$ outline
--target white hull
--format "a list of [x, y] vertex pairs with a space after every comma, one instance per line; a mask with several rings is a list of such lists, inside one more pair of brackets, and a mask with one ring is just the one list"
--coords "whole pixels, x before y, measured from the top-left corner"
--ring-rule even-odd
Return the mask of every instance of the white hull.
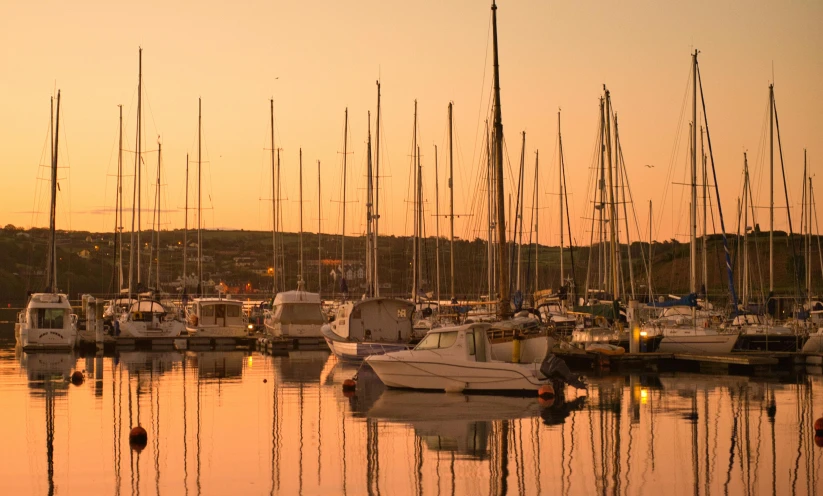
[[119, 324], [120, 328], [120, 338], [147, 338], [170, 337], [177, 337], [186, 331], [186, 327], [184, 323], [173, 319], [167, 320], [157, 323], [138, 321], [121, 320]]
[[658, 348], [658, 352], [675, 353], [723, 354], [731, 352], [738, 339], [738, 333], [716, 333], [711, 331], [707, 332], [700, 329], [692, 330], [679, 329], [671, 331], [663, 331], [663, 337]]
[[[546, 336], [539, 335], [526, 337], [520, 341], [520, 350], [519, 363], [525, 363], [542, 362], [551, 346], [554, 346], [554, 339]], [[513, 340], [499, 342], [493, 342], [491, 345], [491, 355], [494, 360], [510, 361], [513, 360]]]
[[360, 361], [370, 356], [379, 355], [392, 352], [408, 350], [410, 345], [403, 343], [379, 342], [365, 342], [347, 341], [331, 338], [325, 335], [323, 336], [331, 352], [340, 359], [354, 361]]
[[74, 348], [77, 338], [75, 329], [30, 329], [24, 324], [17, 323], [15, 326], [15, 333], [16, 341], [25, 351], [34, 350], [47, 350], [70, 349]]
[[392, 356], [379, 356], [371, 357], [367, 361], [384, 384], [389, 387], [425, 390], [492, 392], [501, 392], [536, 391], [546, 382], [538, 380], [539, 364], [517, 364], [498, 362], [436, 361], [415, 360], [413, 351], [392, 354]]

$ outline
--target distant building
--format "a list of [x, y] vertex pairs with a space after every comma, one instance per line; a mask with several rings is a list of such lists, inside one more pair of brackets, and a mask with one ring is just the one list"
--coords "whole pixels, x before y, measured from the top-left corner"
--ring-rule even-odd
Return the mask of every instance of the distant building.
[[82, 249], [78, 254], [78, 256], [84, 259], [89, 259], [91, 258], [91, 254], [89, 250], [85, 249]]

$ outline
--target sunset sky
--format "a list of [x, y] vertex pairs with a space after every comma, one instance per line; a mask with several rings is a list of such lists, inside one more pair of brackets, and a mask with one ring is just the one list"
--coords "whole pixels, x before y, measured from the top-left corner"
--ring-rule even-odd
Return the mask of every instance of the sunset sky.
[[[491, 82], [491, 15], [488, 1], [381, 2], [145, 1], [136, 3], [97, 1], [4, 2], [0, 7], [0, 135], [0, 224], [47, 225], [48, 99], [62, 89], [59, 228], [105, 231], [112, 230], [117, 162], [118, 104], [124, 105], [124, 168], [130, 175], [134, 165], [138, 48], [143, 47], [145, 144], [155, 151], [158, 134], [163, 144], [163, 229], [183, 228], [185, 158], [190, 153], [192, 184], [196, 176], [197, 100], [203, 98], [203, 215], [205, 228], [271, 229], [269, 98], [274, 98], [277, 146], [282, 149], [285, 230], [298, 230], [298, 149], [303, 148], [305, 230], [317, 231], [317, 160], [321, 160], [323, 232], [340, 232], [344, 108], [349, 107], [348, 233], [363, 232], [367, 111], [376, 112], [376, 80], [380, 77], [383, 90], [381, 232], [399, 235], [411, 233], [409, 181], [414, 99], [419, 101], [419, 139], [424, 169], [428, 235], [434, 232], [434, 145], [439, 146], [440, 212], [447, 212], [447, 102], [455, 104], [455, 194], [456, 234], [462, 238], [486, 235], [476, 197]], [[534, 151], [540, 149], [540, 242], [557, 244], [557, 110], [562, 107], [563, 139], [576, 242], [588, 244], [589, 168], [592, 164], [603, 83], [611, 90], [642, 237], [647, 240], [648, 200], [654, 201], [655, 239], [665, 239], [688, 234], [686, 189], [673, 183], [686, 181], [690, 54], [697, 47], [727, 231], [736, 231], [736, 202], [742, 186], [743, 152], [747, 150], [757, 205], [768, 205], [768, 84], [774, 80], [792, 206], [800, 206], [804, 146], [814, 175], [823, 154], [823, 102], [817, 86], [823, 78], [823, 2], [766, 2], [574, 2], [501, 0], [498, 11], [503, 122], [512, 172], [519, 162], [520, 131], [526, 131], [526, 210], [532, 206]], [[144, 154], [144, 208], [151, 210], [157, 154]], [[786, 229], [785, 209], [775, 213], [777, 229]], [[775, 203], [783, 206], [782, 182], [777, 181]], [[130, 176], [124, 184], [128, 211], [131, 206]], [[768, 228], [768, 211], [758, 211], [761, 228]]]

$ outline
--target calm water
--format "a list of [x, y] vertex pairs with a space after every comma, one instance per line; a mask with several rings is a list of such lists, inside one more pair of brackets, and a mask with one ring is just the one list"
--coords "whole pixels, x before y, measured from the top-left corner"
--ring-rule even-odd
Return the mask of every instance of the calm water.
[[[24, 354], [14, 349], [12, 329], [0, 326], [0, 475], [0, 494], [387, 494], [662, 494], [823, 494], [823, 449], [815, 445], [812, 423], [823, 414], [823, 379], [819, 376], [774, 379], [691, 375], [591, 377], [587, 396], [570, 393], [567, 403], [544, 408], [533, 398], [425, 394], [385, 390], [372, 372], [361, 370], [356, 395], [344, 396], [340, 384], [358, 369], [339, 363], [325, 351], [304, 351], [277, 358], [249, 352], [124, 352], [115, 357], [83, 357], [67, 354]], [[128, 438], [130, 427], [140, 423], [148, 432], [148, 444], [141, 452], [130, 449]], [[77, 387], [66, 380], [74, 370], [85, 371], [86, 381]]]

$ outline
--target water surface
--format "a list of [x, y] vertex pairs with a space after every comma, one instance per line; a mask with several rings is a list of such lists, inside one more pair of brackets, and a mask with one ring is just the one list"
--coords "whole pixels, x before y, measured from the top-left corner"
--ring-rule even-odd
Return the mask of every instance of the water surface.
[[[590, 377], [591, 389], [585, 394], [569, 390], [566, 402], [543, 407], [535, 398], [457, 395], [386, 390], [369, 369], [339, 363], [325, 351], [300, 351], [277, 357], [242, 351], [175, 352], [121, 352], [113, 356], [80, 356], [76, 354], [26, 354], [15, 349], [11, 327], [0, 327], [0, 440], [0, 494], [113, 494], [118, 495], [299, 494], [657, 494], [823, 494], [823, 449], [816, 447], [812, 423], [823, 414], [823, 381], [820, 376], [745, 377], [686, 374]], [[148, 444], [141, 450], [131, 449], [128, 437], [131, 427], [140, 424], [148, 431]], [[356, 394], [345, 396], [340, 383], [359, 372]], [[85, 371], [85, 381], [76, 387], [67, 380], [74, 371]]]

